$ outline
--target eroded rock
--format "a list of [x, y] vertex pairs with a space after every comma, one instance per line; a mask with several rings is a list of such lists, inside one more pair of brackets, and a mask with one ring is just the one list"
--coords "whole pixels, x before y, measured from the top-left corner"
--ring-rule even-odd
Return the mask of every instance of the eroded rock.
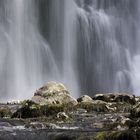
[[97, 94], [92, 98], [95, 100], [101, 100], [107, 102], [125, 102], [133, 105], [134, 104], [136, 103], [135, 96], [130, 94], [124, 93], [107, 93], [105, 94]]
[[30, 100], [25, 100], [22, 104], [21, 108], [19, 108], [14, 114], [13, 112], [12, 118], [30, 118], [42, 116], [42, 111], [41, 113], [40, 106], [39, 105]]
[[84, 95], [77, 99], [78, 102], [93, 102], [93, 99], [91, 97], [87, 95]]
[[134, 106], [133, 107], [131, 110], [131, 116], [132, 118], [136, 118], [140, 117], [140, 102]]
[[67, 116], [65, 112], [60, 112], [57, 114], [57, 118], [63, 120], [65, 120], [69, 118], [68, 114]]
[[63, 84], [54, 82], [50, 82], [48, 83], [44, 86], [40, 88], [40, 89], [36, 91], [35, 95], [32, 97], [32, 101], [40, 105], [46, 105], [50, 104], [51, 105], [58, 104], [63, 105], [61, 104], [65, 105], [67, 104], [72, 105], [76, 105], [77, 103], [76, 99], [75, 99], [71, 96], [70, 96], [68, 91], [64, 86]]
[[104, 112], [108, 112], [109, 111], [107, 106], [107, 102], [105, 102], [100, 100], [96, 100], [92, 102], [82, 102], [78, 103], [77, 107], [80, 108], [86, 109], [87, 111], [91, 111]]
[[0, 118], [5, 118], [6, 117], [10, 118], [12, 114], [11, 110], [8, 108], [0, 108]]

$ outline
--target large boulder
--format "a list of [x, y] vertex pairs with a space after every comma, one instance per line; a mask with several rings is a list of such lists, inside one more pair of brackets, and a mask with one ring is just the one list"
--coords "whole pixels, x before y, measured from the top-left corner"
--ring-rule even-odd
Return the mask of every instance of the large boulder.
[[136, 103], [135, 96], [127, 93], [108, 93], [104, 94], [97, 94], [92, 98], [95, 100], [101, 100], [107, 102], [125, 102], [133, 105], [134, 104]]
[[35, 96], [38, 96], [45, 97], [49, 95], [51, 96], [52, 94], [61, 93], [65, 93], [69, 94], [68, 90], [66, 88], [63, 84], [52, 81], [50, 82], [49, 82], [40, 88], [36, 91]]
[[40, 105], [54, 105], [56, 104], [63, 105], [61, 104], [65, 105], [69, 104], [70, 105], [76, 105], [77, 103], [76, 99], [75, 99], [71, 96], [70, 96], [68, 91], [63, 84], [54, 82], [48, 82], [47, 84], [42, 87], [38, 89], [32, 98], [32, 101]]
[[54, 82], [50, 82], [48, 83], [42, 87], [38, 89], [34, 95], [31, 100], [24, 101], [21, 106], [12, 116], [12, 117], [25, 118], [41, 117], [44, 116], [55, 116], [57, 113], [62, 112], [67, 108], [67, 110], [73, 108], [76, 104], [77, 106], [77, 100], [70, 96], [69, 92], [68, 91], [64, 86], [63, 84]]

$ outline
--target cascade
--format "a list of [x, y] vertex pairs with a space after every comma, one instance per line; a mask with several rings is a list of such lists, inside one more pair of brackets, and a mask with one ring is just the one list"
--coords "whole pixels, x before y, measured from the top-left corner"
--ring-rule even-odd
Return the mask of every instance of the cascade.
[[0, 46], [1, 59], [0, 64], [0, 86], [1, 100], [16, 99], [22, 99], [31, 97], [38, 86], [41, 86], [45, 81], [53, 79], [57, 79], [58, 72], [56, 64], [50, 47], [45, 39], [40, 35], [37, 25], [37, 11], [36, 6], [34, 0], [25, 1], [23, 0], [11, 0], [13, 1], [4, 0], [2, 10], [4, 17], [1, 17], [0, 28], [1, 28], [0, 39], [2, 42]]
[[77, 61], [78, 59], [78, 69], [80, 90], [81, 89], [85, 90], [86, 93], [90, 93], [92, 94], [96, 93], [121, 92], [126, 92], [130, 93], [134, 90], [133, 88], [132, 64], [132, 60], [135, 54], [136, 48], [136, 31], [138, 27], [136, 23], [138, 22], [137, 19], [138, 10], [137, 5], [138, 1], [133, 2], [130, 0], [123, 0], [125, 1], [119, 0], [118, 1], [112, 0], [77, 0], [78, 8], [79, 6], [78, 13], [78, 24], [77, 29], [78, 43], [77, 48], [79, 51]]
[[140, 69], [139, 60], [140, 60], [139, 39], [140, 34], [139, 27], [139, 10], [140, 4], [139, 0], [92, 0], [26, 0], [0, 0], [0, 90], [1, 100], [20, 99], [30, 98], [38, 87], [49, 81], [58, 81], [64, 83], [68, 89], [70, 89], [71, 94], [76, 97], [80, 94], [89, 94], [111, 92], [126, 92], [130, 93], [133, 92], [138, 94], [140, 90], [139, 88], [140, 78], [139, 73]]

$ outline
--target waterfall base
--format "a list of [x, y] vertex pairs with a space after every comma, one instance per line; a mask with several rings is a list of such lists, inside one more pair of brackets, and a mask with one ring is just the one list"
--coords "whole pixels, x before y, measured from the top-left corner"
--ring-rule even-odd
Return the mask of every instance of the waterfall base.
[[50, 82], [38, 89], [31, 100], [26, 100], [22, 102], [9, 102], [6, 104], [0, 104], [0, 139], [5, 140], [18, 140], [19, 138], [23, 140], [26, 138], [28, 140], [46, 140], [79, 140], [83, 139], [96, 140], [118, 140], [122, 139], [127, 140], [135, 140], [135, 138], [139, 139], [140, 137], [139, 121], [140, 113], [140, 97], [136, 97], [132, 95], [124, 93], [95, 94], [92, 98], [87, 95], [84, 95], [78, 98], [77, 100], [70, 96], [68, 91], [63, 84], [54, 82]]

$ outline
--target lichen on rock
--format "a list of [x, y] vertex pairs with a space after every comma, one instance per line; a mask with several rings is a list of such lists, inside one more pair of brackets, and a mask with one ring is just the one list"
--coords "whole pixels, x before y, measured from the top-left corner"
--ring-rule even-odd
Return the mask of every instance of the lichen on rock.
[[104, 94], [98, 94], [94, 95], [93, 99], [96, 100], [101, 100], [107, 102], [123, 102], [128, 103], [134, 105], [136, 103], [135, 96], [127, 93], [106, 93]]
[[76, 99], [75, 99], [71, 96], [70, 95], [68, 91], [64, 86], [63, 84], [54, 82], [50, 82], [48, 83], [44, 86], [42, 87], [38, 90], [36, 92], [32, 98], [32, 101], [38, 104], [42, 105], [46, 105], [50, 104], [48, 105], [58, 104], [65, 105], [67, 104], [72, 105], [76, 105], [77, 103]]
[[77, 99], [78, 102], [93, 102], [93, 99], [91, 97], [87, 95], [84, 95]]

